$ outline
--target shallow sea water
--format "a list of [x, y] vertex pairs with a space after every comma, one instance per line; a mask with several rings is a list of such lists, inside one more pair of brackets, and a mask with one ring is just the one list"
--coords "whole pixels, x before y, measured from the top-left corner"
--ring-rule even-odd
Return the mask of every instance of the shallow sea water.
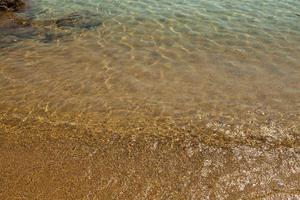
[[[0, 198], [41, 199], [300, 199], [300, 24], [300, 1], [290, 0], [239, 1], [235, 0], [201, 0], [170, 1], [164, 0], [116, 1], [103, 0], [75, 1], [42, 0], [30, 2], [28, 11], [16, 15], [31, 19], [36, 25], [17, 28], [11, 28], [0, 24], [0, 163]], [[88, 24], [81, 26], [59, 26], [48, 21], [67, 18], [73, 13], [87, 16]]]

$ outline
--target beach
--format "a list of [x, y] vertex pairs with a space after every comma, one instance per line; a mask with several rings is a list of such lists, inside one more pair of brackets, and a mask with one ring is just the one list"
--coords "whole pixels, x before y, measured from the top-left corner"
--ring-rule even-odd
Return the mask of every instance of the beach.
[[299, 2], [293, 0], [281, 1], [248, 1], [242, 2], [234, 0], [196, 1], [191, 0], [181, 1], [129, 1], [92, 0], [88, 1], [55, 1], [42, 0], [29, 2], [24, 10], [17, 12], [2, 12], [0, 16], [0, 199], [300, 199], [300, 70], [299, 59], [300, 51]]

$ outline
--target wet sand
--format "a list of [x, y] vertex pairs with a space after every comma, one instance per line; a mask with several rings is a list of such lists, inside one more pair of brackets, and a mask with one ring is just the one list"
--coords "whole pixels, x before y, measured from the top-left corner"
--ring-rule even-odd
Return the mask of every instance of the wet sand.
[[0, 194], [1, 199], [289, 199], [298, 199], [300, 194], [299, 188], [300, 172], [299, 140], [291, 142], [285, 141], [275, 143], [265, 138], [246, 137], [241, 139], [229, 137], [217, 131], [211, 130], [191, 121], [187, 123], [181, 120], [175, 121], [164, 119], [151, 120], [106, 118], [100, 119], [94, 129], [88, 128], [85, 123], [80, 124], [64, 122], [57, 123], [45, 115], [43, 119], [35, 119], [29, 116], [25, 118], [17, 115], [13, 117], [3, 114], [0, 121], [2, 133], [0, 148], [1, 187]]

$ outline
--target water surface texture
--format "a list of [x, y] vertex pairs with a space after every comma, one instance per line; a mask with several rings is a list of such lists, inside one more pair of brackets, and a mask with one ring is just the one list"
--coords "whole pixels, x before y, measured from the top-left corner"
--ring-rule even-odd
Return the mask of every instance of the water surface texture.
[[27, 12], [15, 14], [20, 18], [30, 20], [32, 25], [0, 26], [0, 198], [40, 199], [300, 199], [300, 1], [294, 0], [172, 0], [88, 0], [44, 0], [32, 1]]

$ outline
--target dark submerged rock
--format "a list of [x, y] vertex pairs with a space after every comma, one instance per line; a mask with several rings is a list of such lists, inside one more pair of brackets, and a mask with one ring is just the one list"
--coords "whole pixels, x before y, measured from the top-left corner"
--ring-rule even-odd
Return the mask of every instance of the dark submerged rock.
[[2, 48], [13, 45], [14, 44], [19, 41], [23, 41], [22, 40], [35, 38], [39, 34], [37, 29], [33, 26], [32, 26], [30, 21], [22, 18], [19, 18], [12, 13], [9, 12], [0, 14], [0, 47]]
[[102, 25], [102, 21], [99, 18], [99, 16], [87, 11], [82, 11], [84, 12], [78, 12], [72, 13], [63, 18], [59, 19], [56, 20], [56, 25], [59, 27], [82, 28], [80, 29], [89, 29]]
[[0, 0], [0, 11], [18, 11], [24, 8], [25, 5], [25, 1], [23, 0]]
[[[72, 13], [63, 17], [58, 19], [42, 20], [34, 20], [34, 18], [21, 17], [17, 15], [13, 12], [0, 12], [0, 48], [4, 48], [13, 45], [18, 42], [28, 39], [33, 39], [45, 43], [50, 43], [59, 40], [67, 41], [71, 39], [70, 35], [75, 34], [79, 31], [79, 32], [84, 29], [91, 29], [100, 26], [102, 23], [100, 16], [92, 13], [88, 11], [82, 11], [80, 12]], [[0, 0], [2, 4], [5, 1]], [[9, 0], [4, 0], [7, 2]], [[68, 29], [72, 28], [72, 30]]]

